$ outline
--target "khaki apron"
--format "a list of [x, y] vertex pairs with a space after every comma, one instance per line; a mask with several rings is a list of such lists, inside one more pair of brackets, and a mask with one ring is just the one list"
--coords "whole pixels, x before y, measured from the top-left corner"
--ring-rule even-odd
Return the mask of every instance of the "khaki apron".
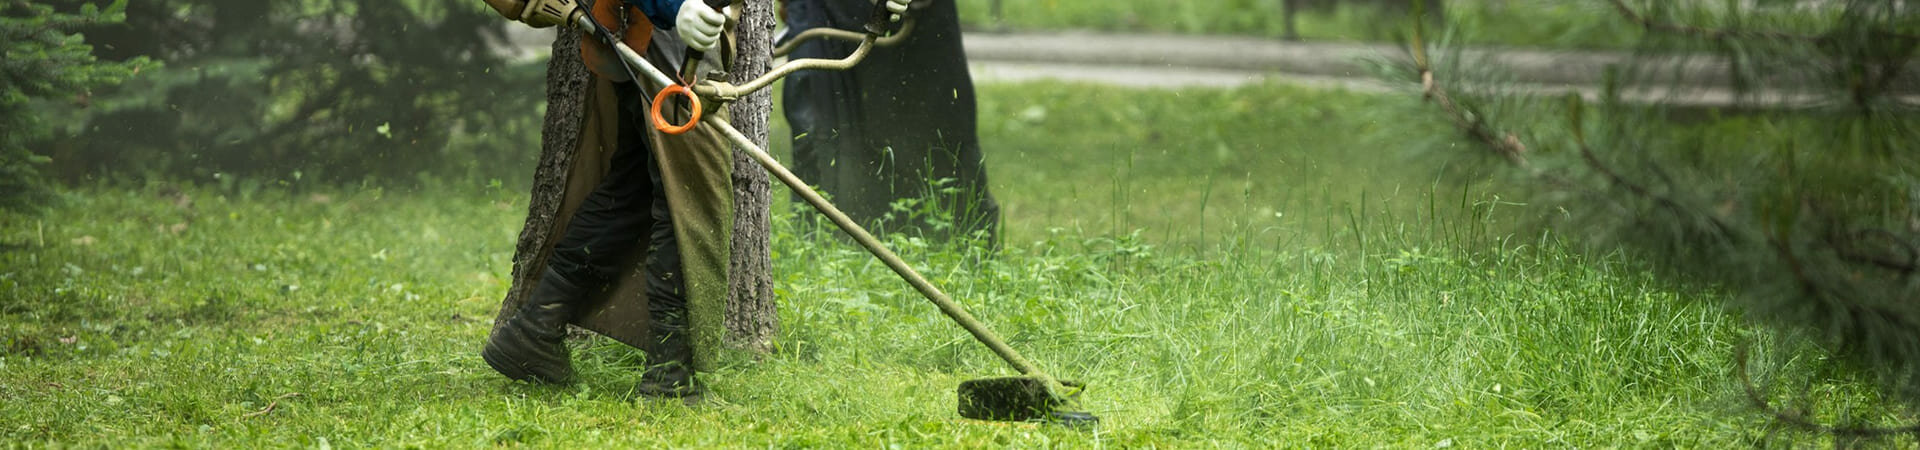
[[[531, 220], [521, 239], [538, 239], [537, 256], [515, 254], [515, 262], [530, 267], [516, 267], [516, 275], [532, 267], [528, 281], [534, 283], [559, 237], [563, 234], [573, 213], [606, 175], [622, 121], [634, 121], [628, 126], [644, 126], [653, 140], [654, 160], [659, 165], [668, 203], [674, 216], [676, 237], [681, 252], [697, 370], [710, 370], [718, 357], [725, 331], [723, 319], [729, 287], [729, 264], [734, 213], [732, 178], [732, 149], [725, 136], [713, 127], [701, 125], [682, 135], [667, 135], [656, 130], [642, 118], [621, 117], [611, 81], [595, 75], [585, 80], [579, 134], [564, 177], [564, 194], [549, 228], [536, 230]], [[620, 276], [600, 292], [590, 293], [573, 324], [637, 348], [647, 348], [648, 318], [644, 265], [647, 249], [639, 245], [621, 263]], [[664, 71], [676, 73], [678, 48], [668, 52], [646, 49], [647, 58]], [[500, 314], [502, 318], [521, 304], [532, 287], [516, 285], [510, 288]], [[706, 113], [729, 118], [723, 105], [711, 105]], [[726, 43], [723, 61], [733, 61], [732, 45]], [[678, 41], [673, 39], [654, 39], [656, 45]], [[530, 214], [543, 214], [536, 204]], [[648, 86], [646, 92], [658, 91], [659, 86]], [[555, 57], [569, 57], [557, 51]], [[567, 155], [548, 155], [560, 159]]]

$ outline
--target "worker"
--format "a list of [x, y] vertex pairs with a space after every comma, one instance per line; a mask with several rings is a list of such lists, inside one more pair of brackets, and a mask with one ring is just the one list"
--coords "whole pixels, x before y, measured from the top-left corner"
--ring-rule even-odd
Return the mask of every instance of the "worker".
[[[583, 61], [598, 81], [610, 81], [618, 104], [617, 139], [604, 176], [574, 211], [547, 259], [536, 287], [488, 336], [481, 356], [493, 369], [512, 379], [540, 383], [569, 383], [574, 376], [565, 339], [567, 325], [575, 319], [587, 298], [617, 280], [625, 256], [637, 249], [647, 250], [644, 263], [648, 337], [642, 348], [649, 356], [636, 392], [647, 397], [696, 397], [702, 389], [694, 378], [693, 347], [689, 326], [687, 284], [675, 224], [675, 209], [663, 179], [658, 144], [646, 127], [648, 96], [609, 46], [592, 33], [583, 33], [581, 45]], [[573, 26], [585, 14], [634, 49], [647, 49], [653, 30], [673, 31], [688, 48], [704, 52], [716, 46], [728, 21], [727, 14], [699, 0], [600, 0], [585, 8], [574, 0], [484, 0], [503, 16], [534, 27]], [[905, 12], [908, 0], [886, 0], [894, 12]]]

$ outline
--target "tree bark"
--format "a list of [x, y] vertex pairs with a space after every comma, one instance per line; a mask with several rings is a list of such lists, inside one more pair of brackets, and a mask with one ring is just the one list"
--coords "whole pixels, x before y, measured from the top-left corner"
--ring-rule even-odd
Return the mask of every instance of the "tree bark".
[[[770, 274], [770, 181], [765, 171], [750, 158], [744, 150], [736, 149], [734, 153], [733, 183], [735, 198], [735, 216], [730, 267], [730, 285], [725, 317], [726, 341], [729, 345], [756, 352], [769, 352], [772, 348], [773, 338], [778, 329], [777, 312]], [[775, 2], [771, 0], [736, 0], [735, 5], [743, 5], [736, 28], [736, 57], [729, 73], [730, 81], [739, 85], [760, 76], [770, 69]], [[764, 149], [768, 145], [771, 90], [763, 90], [735, 101], [730, 107], [734, 126]]]
[[1296, 41], [1300, 40], [1297, 28], [1297, 15], [1298, 11], [1301, 7], [1298, 0], [1283, 0], [1282, 6], [1283, 10], [1283, 26], [1284, 28], [1283, 39], [1289, 41]]
[[533, 178], [526, 221], [520, 234], [513, 259], [512, 282], [495, 321], [496, 329], [534, 288], [545, 264], [545, 249], [557, 235], [553, 231], [566, 195], [568, 177], [585, 116], [587, 87], [592, 79], [580, 56], [579, 35], [571, 29], [560, 28], [553, 44], [547, 70], [547, 109], [542, 132], [542, 149]]
[[[581, 60], [578, 32], [562, 28], [556, 37], [547, 71], [548, 107], [542, 132], [542, 151], [534, 173], [526, 221], [516, 246], [512, 284], [503, 299], [503, 306], [494, 323], [497, 328], [536, 287], [552, 240], [558, 239], [570, 183], [569, 177], [582, 168], [576, 166], [591, 100], [587, 96], [594, 79]], [[738, 150], [734, 159], [735, 224], [729, 258], [729, 285], [722, 321], [726, 345], [754, 352], [769, 352], [778, 325], [770, 273], [770, 183], [764, 171]], [[770, 65], [772, 1], [755, 0], [744, 6], [738, 38], [737, 61], [730, 71], [736, 80], [764, 74]], [[766, 145], [771, 104], [769, 94], [763, 93], [742, 99], [730, 107], [735, 125], [762, 145]], [[639, 336], [642, 323], [610, 323], [604, 320], [594, 322], [598, 330], [618, 340]], [[638, 289], [614, 290], [611, 295], [640, 295]], [[614, 315], [613, 319], [626, 319], [632, 314]], [[632, 306], [644, 312], [644, 301]], [[657, 34], [656, 39], [671, 39]]]

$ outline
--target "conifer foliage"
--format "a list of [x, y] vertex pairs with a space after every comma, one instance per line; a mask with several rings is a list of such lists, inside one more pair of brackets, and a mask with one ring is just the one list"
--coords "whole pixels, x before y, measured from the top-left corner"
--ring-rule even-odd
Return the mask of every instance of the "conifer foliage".
[[[76, 178], [118, 173], [222, 183], [237, 178], [258, 182], [410, 180], [431, 171], [501, 177], [522, 175], [535, 153], [542, 80], [538, 66], [508, 62], [501, 51], [509, 23], [477, 1], [367, 0], [140, 0], [125, 5], [125, 21], [83, 27], [101, 60], [157, 59], [166, 65], [96, 97], [93, 108], [65, 123], [49, 146], [53, 175]], [[89, 8], [87, 0], [45, 0], [58, 11]]]
[[[1920, 406], [1920, 152], [1920, 24], [1920, 3], [1887, 0], [1801, 1], [1583, 0], [1644, 32], [1632, 52], [1600, 75], [1601, 86], [1584, 94], [1540, 94], [1541, 89], [1522, 89], [1448, 44], [1451, 39], [1413, 22], [1411, 75], [1419, 80], [1423, 97], [1490, 155], [1510, 166], [1536, 192], [1534, 206], [1555, 211], [1554, 225], [1604, 251], [1625, 248], [1734, 292], [1730, 307], [1778, 330], [1786, 340], [1812, 343], [1839, 357], [1836, 367], [1869, 376], [1891, 400]], [[1786, 406], [1748, 369], [1747, 351], [1740, 351], [1737, 375], [1753, 403], [1787, 425], [1849, 437], [1915, 432], [1897, 425], [1821, 423], [1817, 399], [1803, 397]]]
[[45, 181], [41, 171], [52, 160], [30, 143], [45, 138], [55, 125], [53, 119], [37, 112], [49, 107], [85, 108], [90, 102], [92, 89], [116, 84], [146, 68], [153, 68], [153, 62], [139, 56], [122, 61], [100, 61], [92, 55], [93, 48], [77, 30], [83, 26], [117, 23], [123, 20], [127, 0], [117, 0], [103, 9], [90, 3], [70, 12], [58, 12], [49, 6], [22, 1], [0, 3], [0, 71], [0, 209], [12, 210], [29, 209], [46, 199]]

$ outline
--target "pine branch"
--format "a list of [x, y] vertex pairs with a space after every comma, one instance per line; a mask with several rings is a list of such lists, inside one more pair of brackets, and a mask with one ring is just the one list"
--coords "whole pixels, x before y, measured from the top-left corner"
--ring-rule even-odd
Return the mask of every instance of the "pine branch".
[[[1649, 31], [1688, 35], [1714, 40], [1722, 40], [1734, 38], [1764, 38], [1782, 40], [1791, 40], [1811, 42], [1819, 42], [1829, 39], [1824, 36], [1808, 35], [1774, 31], [1739, 30], [1716, 28], [1709, 28], [1686, 24], [1657, 21], [1627, 5], [1624, 0], [1608, 0], [1614, 8], [1626, 19]], [[1919, 39], [1920, 36], [1885, 30], [1869, 30], [1874, 37], [1881, 38]]]
[[1639, 25], [1648, 31], [1663, 32], [1695, 36], [1715, 40], [1721, 40], [1731, 38], [1766, 38], [1788, 40], [1818, 41], [1821, 37], [1771, 31], [1761, 31], [1706, 28], [1691, 25], [1656, 21], [1628, 6], [1624, 0], [1609, 0], [1614, 8], [1626, 19]]
[[1920, 434], [1920, 424], [1882, 427], [1872, 426], [1844, 426], [1821, 423], [1809, 417], [1802, 411], [1791, 411], [1776, 408], [1760, 391], [1753, 381], [1748, 370], [1750, 358], [1749, 346], [1743, 343], [1735, 348], [1735, 376], [1742, 384], [1744, 392], [1751, 405], [1772, 416], [1775, 422], [1810, 432], [1850, 438], [1872, 438], [1903, 434]]
[[[1525, 156], [1528, 148], [1514, 133], [1497, 131], [1483, 119], [1468, 113], [1456, 102], [1445, 87], [1437, 81], [1430, 64], [1431, 59], [1421, 42], [1420, 32], [1416, 30], [1411, 51], [1422, 81], [1423, 98], [1436, 104], [1461, 131], [1493, 153], [1502, 157], [1516, 167], [1525, 168], [1531, 167]], [[1608, 179], [1611, 184], [1622, 187], [1639, 199], [1652, 202], [1680, 217], [1695, 216], [1713, 226], [1721, 237], [1730, 241], [1739, 241], [1739, 236], [1731, 226], [1719, 218], [1708, 214], [1691, 214], [1689, 209], [1673, 198], [1657, 194], [1650, 189], [1625, 177], [1602, 162], [1585, 142], [1584, 137], [1578, 137], [1581, 154], [1587, 166]], [[1563, 180], [1557, 180], [1563, 185], [1569, 185]], [[1581, 125], [1574, 123], [1576, 129]]]
[[[1834, 230], [1825, 234], [1822, 240], [1826, 249], [1831, 250], [1840, 261], [1877, 268], [1893, 272], [1901, 277], [1911, 277], [1920, 271], [1920, 247], [1893, 231], [1882, 228], [1860, 228], [1850, 231]], [[1834, 217], [1817, 204], [1808, 203], [1819, 217]], [[1876, 253], [1872, 249], [1883, 249], [1901, 254], [1898, 256], [1885, 253]], [[1877, 238], [1881, 243], [1868, 243]]]
[[[1579, 162], [1564, 170], [1592, 173], [1592, 181], [1575, 184], [1559, 177], [1563, 169], [1531, 171], [1531, 176], [1569, 190], [1580, 190], [1635, 215], [1641, 222], [1677, 225], [1682, 235], [1668, 243], [1711, 259], [1692, 261], [1715, 269], [1761, 263], [1769, 272], [1762, 284], [1782, 292], [1754, 292], [1760, 296], [1782, 295], [1807, 316], [1819, 317], [1802, 323], [1782, 323], [1783, 328], [1801, 327], [1838, 346], [1835, 354], [1852, 354], [1873, 367], [1911, 370], [1911, 343], [1920, 323], [1903, 303], [1883, 303], [1879, 297], [1888, 294], [1876, 289], [1897, 278], [1905, 282], [1920, 272], [1920, 241], [1894, 230], [1845, 226], [1837, 211], [1825, 211], [1810, 199], [1801, 201], [1802, 214], [1788, 216], [1805, 220], [1828, 220], [1829, 227], [1795, 233], [1725, 209], [1698, 207], [1697, 203], [1715, 199], [1695, 197], [1656, 161], [1643, 167], [1597, 156], [1609, 143], [1591, 144], [1583, 131], [1580, 97], [1572, 96], [1568, 120]], [[1528, 146], [1513, 134], [1500, 130], [1469, 97], [1466, 104], [1450, 90], [1448, 80], [1436, 76], [1419, 24], [1415, 23], [1409, 50], [1421, 84], [1423, 100], [1432, 103], [1472, 142], [1518, 167], [1529, 168]], [[1771, 417], [1775, 429], [1823, 434], [1838, 440], [1920, 435], [1920, 425], [1880, 426], [1822, 423], [1814, 412], [1814, 394], [1802, 393], [1799, 401], [1774, 404], [1750, 378], [1746, 348], [1741, 348], [1735, 365], [1736, 375], [1753, 407]], [[1629, 8], [1623, 0], [1609, 0], [1624, 16], [1652, 32], [1685, 34], [1711, 40], [1778, 39], [1837, 46], [1863, 34], [1798, 35], [1793, 33], [1715, 29], [1659, 22]], [[1885, 77], [1869, 78], [1853, 92], [1881, 95], [1904, 66], [1880, 68]], [[1914, 46], [1880, 41], [1878, 48], [1894, 48], [1906, 52], [1887, 59], [1905, 62], [1913, 56]], [[1533, 142], [1539, 155], [1553, 155], [1557, 142]], [[1865, 35], [1887, 37], [1900, 35], [1867, 29]], [[1563, 156], [1547, 156], [1545, 166], [1553, 167]], [[1637, 145], [1631, 141], [1614, 141], [1615, 145]]]
[[[1642, 200], [1652, 202], [1676, 216], [1684, 218], [1691, 216], [1711, 224], [1720, 237], [1730, 242], [1741, 242], [1739, 234], [1735, 232], [1733, 226], [1713, 214], [1695, 212], [1673, 198], [1656, 193], [1651, 189], [1629, 179], [1602, 161], [1587, 143], [1583, 133], [1575, 133], [1575, 138], [1584, 163], [1591, 169], [1605, 177], [1613, 185], [1624, 188], [1632, 195]], [[1575, 120], [1570, 126], [1577, 129], [1582, 125]]]
[[[1586, 167], [1632, 198], [1649, 203], [1677, 218], [1705, 228], [1694, 228], [1713, 234], [1730, 243], [1751, 242], [1724, 218], [1686, 204], [1628, 177], [1602, 160], [1580, 131], [1579, 104], [1575, 102], [1572, 124], [1579, 154]], [[1530, 167], [1525, 155], [1527, 148], [1514, 134], [1499, 132], [1483, 118], [1474, 115], [1456, 101], [1444, 84], [1437, 79], [1431, 66], [1431, 60], [1420, 40], [1420, 32], [1416, 29], [1411, 50], [1421, 80], [1424, 99], [1437, 105], [1456, 127], [1489, 151], [1501, 156], [1514, 166]], [[1775, 406], [1764, 397], [1748, 375], [1747, 356], [1743, 347], [1737, 361], [1736, 372], [1750, 402], [1779, 424], [1790, 428], [1844, 438], [1873, 438], [1904, 434], [1920, 434], [1920, 424], [1895, 427], [1849, 426], [1821, 423], [1811, 418], [1807, 407], [1784, 409]], [[1787, 268], [1792, 281], [1806, 298], [1838, 299], [1842, 296], [1818, 280], [1788, 244], [1785, 237], [1769, 235], [1766, 240]], [[1889, 232], [1883, 232], [1905, 250], [1905, 258], [1850, 250], [1834, 243], [1829, 245], [1842, 260], [1871, 265], [1906, 274], [1920, 270], [1920, 248], [1900, 240]], [[1862, 317], [1900, 317], [1895, 313], [1856, 302], [1833, 302], [1842, 309], [1834, 313], [1852, 316], [1858, 324]], [[1566, 187], [1572, 185], [1547, 173], [1538, 172], [1533, 174]], [[1842, 342], [1859, 342], [1855, 339], [1841, 339]]]
[[1513, 165], [1524, 168], [1530, 166], [1524, 155], [1527, 151], [1526, 146], [1513, 133], [1503, 133], [1495, 130], [1482, 119], [1468, 113], [1455, 102], [1447, 89], [1436, 81], [1420, 32], [1417, 28], [1410, 49], [1422, 82], [1423, 99], [1433, 102], [1441, 108], [1459, 129]]

